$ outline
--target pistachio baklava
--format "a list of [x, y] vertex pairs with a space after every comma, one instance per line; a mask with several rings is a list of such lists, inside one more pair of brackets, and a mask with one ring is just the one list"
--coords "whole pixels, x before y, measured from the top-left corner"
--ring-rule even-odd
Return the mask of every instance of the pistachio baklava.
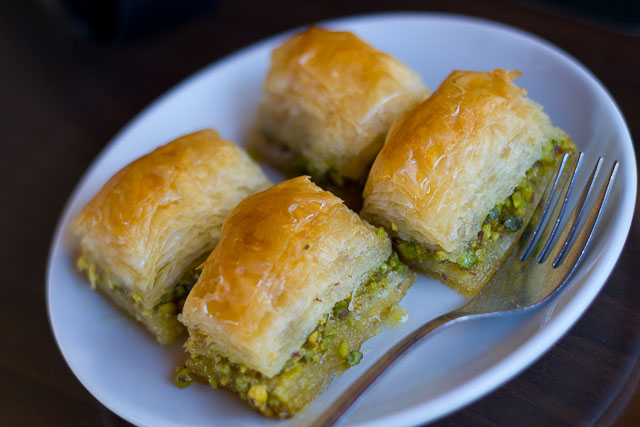
[[465, 295], [473, 295], [484, 285], [506, 257], [531, 217], [555, 166], [564, 152], [574, 150], [575, 146], [565, 132], [553, 126], [541, 106], [526, 97], [526, 91], [511, 82], [521, 73], [502, 70], [489, 72], [453, 71], [429, 99], [396, 120], [390, 130], [383, 148], [375, 160], [365, 186], [362, 215], [371, 222], [385, 227], [390, 233], [401, 258], [412, 267], [437, 278]]
[[220, 236], [223, 221], [232, 208], [246, 196], [265, 189], [271, 184], [260, 169], [241, 148], [223, 139], [215, 130], [204, 130], [177, 139], [134, 161], [113, 176], [79, 214], [71, 226], [80, 237], [80, 254], [76, 265], [88, 276], [90, 283], [149, 329], [161, 343], [170, 343], [185, 333], [185, 327], [176, 319], [187, 295], [200, 273], [196, 268], [211, 251]]
[[399, 261], [392, 251], [390, 239], [383, 229], [376, 229], [346, 207], [340, 199], [316, 186], [306, 177], [298, 177], [279, 184], [265, 191], [248, 197], [231, 212], [224, 224], [221, 239], [204, 264], [199, 280], [187, 298], [180, 320], [188, 327], [189, 338], [185, 346], [191, 357], [177, 370], [176, 381], [180, 387], [196, 380], [233, 391], [264, 415], [285, 418], [302, 410], [329, 385], [332, 379], [362, 359], [361, 345], [368, 338], [380, 332], [382, 323], [405, 315], [398, 304], [416, 276]]
[[315, 181], [342, 184], [346, 180], [362, 184], [392, 122], [403, 112], [421, 102], [429, 93], [418, 75], [396, 59], [375, 49], [350, 32], [329, 31], [317, 28], [311, 28], [286, 41], [271, 54], [271, 66], [263, 86], [264, 98], [258, 114], [258, 129], [263, 138], [254, 140], [252, 147], [267, 160], [279, 167], [291, 165], [312, 175]]

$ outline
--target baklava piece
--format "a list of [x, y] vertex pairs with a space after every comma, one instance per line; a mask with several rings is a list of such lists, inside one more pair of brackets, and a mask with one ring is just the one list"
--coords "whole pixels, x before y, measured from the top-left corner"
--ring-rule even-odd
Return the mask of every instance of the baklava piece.
[[311, 183], [307, 177], [299, 177], [279, 184], [261, 193], [248, 197], [235, 208], [224, 223], [221, 240], [206, 261], [200, 277], [187, 299], [180, 319], [188, 328], [190, 336], [185, 346], [191, 357], [178, 370], [176, 381], [180, 387], [196, 380], [233, 391], [264, 415], [285, 418], [302, 410], [329, 385], [332, 379], [361, 360], [360, 347], [364, 341], [381, 331], [381, 323], [403, 312], [397, 305], [416, 276], [393, 255], [390, 239], [383, 229], [377, 229], [362, 220], [337, 197]]
[[511, 81], [521, 73], [498, 70], [491, 72], [453, 71], [432, 96], [419, 106], [401, 116], [390, 129], [384, 146], [375, 161], [365, 186], [362, 216], [375, 224], [383, 226], [392, 234], [395, 245], [402, 259], [412, 267], [439, 279], [465, 295], [473, 295], [484, 285], [506, 257], [528, 222], [563, 152], [575, 150], [575, 146], [563, 131], [553, 126], [541, 106], [526, 97], [526, 92]]
[[77, 262], [79, 269], [87, 274], [91, 284], [147, 327], [162, 344], [172, 342], [184, 334], [186, 328], [176, 319], [187, 295], [200, 273], [195, 268], [202, 263], [220, 237], [223, 221], [232, 208], [248, 195], [266, 189], [271, 184], [261, 170], [242, 149], [223, 139], [214, 130], [204, 130], [180, 138], [134, 161], [114, 175], [80, 213], [72, 224], [72, 229], [80, 235], [80, 256]]
[[258, 128], [263, 138], [252, 146], [264, 158], [277, 166], [295, 165], [297, 170], [309, 173], [318, 182], [333, 182], [343, 186], [344, 180], [363, 184], [370, 166], [383, 144], [385, 136], [391, 124], [400, 114], [424, 100], [429, 93], [418, 75], [392, 57], [373, 48], [352, 33], [312, 28], [293, 37], [272, 52], [270, 69], [264, 85], [264, 99], [259, 111]]

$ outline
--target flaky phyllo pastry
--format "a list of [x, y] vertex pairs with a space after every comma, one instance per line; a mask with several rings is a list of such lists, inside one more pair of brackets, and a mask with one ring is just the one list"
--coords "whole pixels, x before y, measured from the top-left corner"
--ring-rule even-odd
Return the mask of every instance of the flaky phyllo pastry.
[[511, 81], [521, 73], [497, 70], [492, 72], [454, 71], [425, 102], [401, 116], [391, 127], [384, 146], [371, 169], [364, 191], [363, 217], [375, 224], [383, 226], [390, 232], [401, 257], [413, 267], [434, 276], [467, 296], [476, 293], [499, 266], [524, 230], [562, 153], [575, 148], [568, 136], [561, 130], [553, 126], [541, 106], [526, 97], [526, 92]]
[[223, 221], [232, 208], [248, 195], [266, 188], [271, 184], [260, 169], [241, 148], [223, 139], [213, 130], [204, 130], [180, 138], [134, 161], [115, 174], [83, 209], [72, 224], [72, 228], [80, 237], [79, 268], [87, 274], [91, 283], [118, 305], [145, 325], [161, 343], [172, 342], [184, 333], [184, 328], [177, 320], [177, 315], [199, 273], [195, 268], [201, 263], [213, 248], [220, 236]]
[[365, 340], [379, 332], [383, 321], [390, 321], [404, 314], [397, 304], [416, 277], [393, 254], [390, 239], [383, 229], [376, 229], [346, 207], [340, 199], [312, 184], [306, 176], [286, 181], [242, 201], [230, 214], [224, 224], [221, 239], [204, 264], [199, 280], [189, 295], [180, 318], [187, 327], [190, 336], [185, 347], [191, 356], [177, 374], [178, 385], [184, 386], [196, 379], [232, 391], [267, 416], [288, 417], [300, 411], [329, 385], [333, 378], [361, 360], [360, 347]]
[[293, 37], [274, 50], [271, 57], [271, 66], [263, 86], [264, 98], [259, 111], [259, 129], [264, 138], [254, 147], [277, 166], [294, 165], [312, 175], [315, 180], [325, 181], [329, 179], [341, 185], [345, 179], [363, 184], [370, 166], [381, 147], [390, 125], [401, 113], [421, 102], [429, 93], [418, 75], [396, 59], [375, 49], [351, 33], [312, 28]]

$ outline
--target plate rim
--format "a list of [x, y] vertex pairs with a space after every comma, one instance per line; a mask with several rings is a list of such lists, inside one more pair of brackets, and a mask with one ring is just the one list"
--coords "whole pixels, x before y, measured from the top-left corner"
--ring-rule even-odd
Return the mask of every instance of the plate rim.
[[[624, 115], [607, 89], [593, 73], [579, 61], [561, 48], [539, 36], [505, 23], [467, 15], [418, 11], [410, 12], [380, 12], [339, 17], [303, 25], [256, 41], [218, 59], [182, 79], [151, 101], [128, 121], [104, 146], [82, 174], [66, 201], [57, 221], [47, 258], [45, 293], [48, 320], [58, 348], [66, 364], [78, 380], [100, 403], [119, 416], [137, 425], [148, 425], [151, 420], [137, 416], [106, 396], [83, 375], [71, 365], [71, 356], [61, 340], [62, 331], [57, 328], [51, 304], [52, 299], [53, 263], [56, 253], [61, 250], [73, 202], [94, 171], [127, 134], [155, 110], [161, 107], [175, 94], [203, 76], [212, 73], [237, 59], [311, 25], [328, 26], [352, 25], [392, 20], [440, 21], [503, 32], [538, 45], [580, 73], [601, 92], [621, 121], [621, 127], [634, 155], [625, 160], [625, 168], [632, 166], [632, 185], [624, 194], [634, 191], [622, 216], [618, 234], [623, 235], [610, 250], [616, 256], [609, 256], [589, 273], [589, 279], [598, 282], [598, 286], [586, 287], [586, 295], [579, 299], [575, 298], [568, 302], [566, 307], [539, 332], [497, 363], [468, 382], [427, 402], [423, 402], [376, 419], [355, 425], [379, 426], [388, 425], [411, 425], [427, 421], [432, 422], [469, 405], [495, 390], [533, 364], [567, 333], [586, 312], [604, 286], [623, 250], [630, 231], [637, 195], [637, 170], [634, 147]], [[424, 416], [429, 406], [437, 407], [428, 418]], [[452, 397], [462, 394], [462, 402]]]

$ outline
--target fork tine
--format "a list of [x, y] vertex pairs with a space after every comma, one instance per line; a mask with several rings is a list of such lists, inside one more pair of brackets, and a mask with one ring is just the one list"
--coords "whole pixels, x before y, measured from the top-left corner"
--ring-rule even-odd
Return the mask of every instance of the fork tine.
[[565, 226], [557, 242], [561, 242], [559, 249], [556, 247], [555, 255], [553, 257], [553, 268], [560, 264], [566, 252], [570, 247], [571, 242], [574, 235], [586, 210], [586, 202], [594, 189], [596, 179], [602, 165], [603, 159], [601, 156], [597, 161], [583, 190], [581, 195], [565, 225]]
[[[544, 262], [547, 256], [550, 251], [559, 226], [565, 213], [575, 182], [576, 177], [585, 154], [581, 151], [565, 183], [563, 191], [558, 198], [553, 212], [555, 219], [552, 229], [548, 234], [544, 245], [538, 257], [538, 262]], [[561, 199], [563, 203], [559, 203]]]
[[553, 267], [557, 267], [563, 260], [566, 254], [566, 261], [572, 264], [572, 268], [568, 275], [571, 275], [585, 254], [594, 234], [602, 213], [610, 195], [611, 190], [616, 177], [619, 166], [618, 160], [614, 161], [607, 179], [584, 224], [577, 236], [570, 251], [568, 244], [571, 236], [569, 236], [553, 263]]
[[569, 153], [565, 153], [561, 161], [556, 168], [550, 182], [545, 189], [545, 190], [538, 205], [543, 205], [543, 210], [539, 220], [534, 230], [530, 236], [527, 244], [520, 257], [521, 262], [522, 261], [526, 260], [532, 251], [538, 239], [538, 234], [544, 230], [547, 218], [558, 186], [561, 180], [565, 166], [569, 157]]

